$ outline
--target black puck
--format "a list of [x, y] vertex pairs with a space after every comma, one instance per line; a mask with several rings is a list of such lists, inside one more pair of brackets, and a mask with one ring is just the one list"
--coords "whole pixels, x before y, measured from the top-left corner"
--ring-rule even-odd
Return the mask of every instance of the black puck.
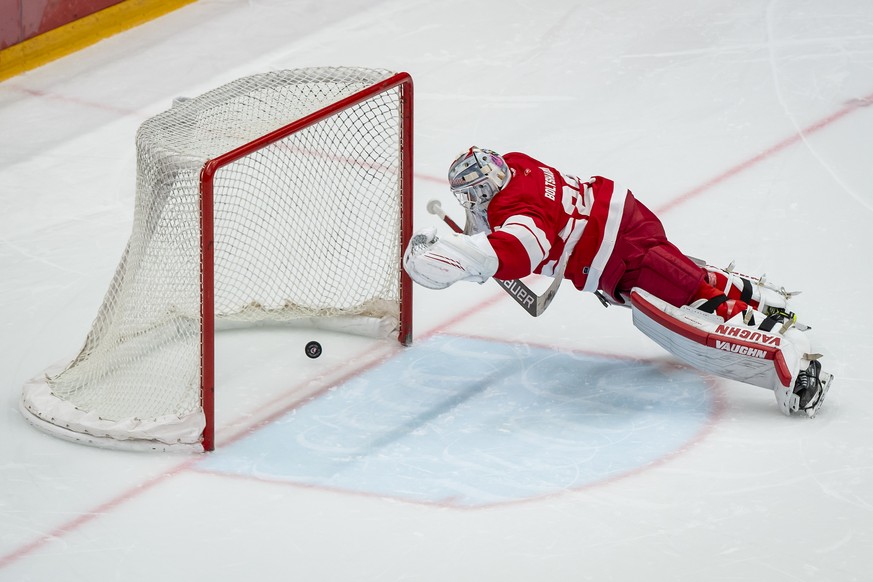
[[310, 358], [318, 358], [322, 353], [322, 348], [321, 344], [317, 341], [311, 341], [306, 344], [305, 349], [306, 355]]

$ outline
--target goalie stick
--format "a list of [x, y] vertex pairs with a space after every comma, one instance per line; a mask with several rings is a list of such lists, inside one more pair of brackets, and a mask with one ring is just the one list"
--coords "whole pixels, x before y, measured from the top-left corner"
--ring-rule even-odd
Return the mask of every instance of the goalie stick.
[[[541, 315], [549, 306], [557, 292], [563, 280], [563, 269], [555, 277], [544, 293], [538, 295], [519, 279], [509, 280], [494, 279], [509, 295], [533, 317]], [[462, 233], [463, 229], [452, 219], [446, 214], [438, 200], [431, 200], [427, 205], [428, 212], [435, 215], [442, 220], [455, 232]]]

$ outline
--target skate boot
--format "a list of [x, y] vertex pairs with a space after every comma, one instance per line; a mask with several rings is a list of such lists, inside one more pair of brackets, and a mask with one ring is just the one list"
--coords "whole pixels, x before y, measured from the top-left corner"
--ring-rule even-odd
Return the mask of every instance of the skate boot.
[[789, 407], [791, 413], [801, 411], [805, 412], [809, 418], [813, 418], [823, 404], [831, 383], [833, 375], [821, 371], [821, 365], [818, 360], [811, 360], [807, 368], [799, 372], [794, 384], [793, 393], [789, 395]]

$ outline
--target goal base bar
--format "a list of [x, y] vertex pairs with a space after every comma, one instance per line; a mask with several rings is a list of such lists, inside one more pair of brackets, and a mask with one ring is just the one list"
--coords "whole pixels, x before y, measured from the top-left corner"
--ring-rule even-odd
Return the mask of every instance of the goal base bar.
[[120, 440], [116, 438], [96, 436], [67, 429], [42, 419], [34, 414], [28, 409], [23, 397], [19, 402], [19, 409], [25, 421], [35, 428], [51, 436], [79, 444], [107, 449], [143, 452], [199, 453], [205, 452], [201, 443], [189, 444], [185, 443], [167, 444], [154, 440], [134, 439]]
[[83, 411], [71, 403], [53, 394], [48, 382], [49, 375], [58, 373], [64, 368], [57, 366], [44, 375], [34, 378], [24, 385], [19, 403], [20, 410], [26, 421], [43, 432], [71, 441], [98, 447], [125, 450], [199, 452], [204, 450], [201, 439], [205, 419], [202, 409], [183, 416], [165, 416], [151, 419], [129, 418], [114, 420], [105, 419], [96, 414]]

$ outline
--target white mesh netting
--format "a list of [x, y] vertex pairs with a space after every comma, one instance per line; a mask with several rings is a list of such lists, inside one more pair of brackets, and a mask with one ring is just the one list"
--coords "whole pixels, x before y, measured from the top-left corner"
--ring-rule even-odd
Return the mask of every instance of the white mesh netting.
[[[190, 100], [183, 101], [143, 123], [137, 134], [137, 187], [133, 231], [98, 315], [79, 355], [63, 370], [25, 385], [21, 408], [40, 428], [74, 433], [66, 436], [88, 442], [91, 437], [198, 445], [204, 424], [200, 391], [201, 363], [200, 173], [205, 163], [386, 79], [394, 74], [387, 71], [352, 68], [318, 68], [273, 72], [241, 79]], [[214, 182], [215, 318], [220, 322], [288, 321], [303, 318], [377, 318], [375, 330], [394, 331], [399, 321], [400, 240], [401, 112], [399, 88], [387, 90], [218, 169]]]

